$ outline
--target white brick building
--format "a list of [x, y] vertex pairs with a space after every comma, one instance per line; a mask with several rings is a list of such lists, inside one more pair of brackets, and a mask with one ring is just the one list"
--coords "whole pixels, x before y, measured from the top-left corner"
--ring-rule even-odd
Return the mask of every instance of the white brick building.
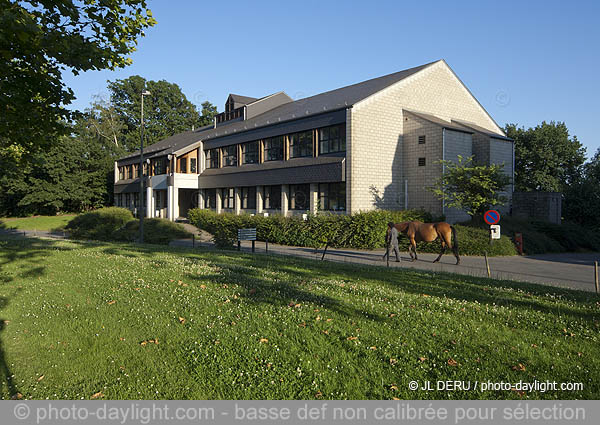
[[[295, 101], [282, 92], [258, 99], [230, 94], [223, 113], [217, 116], [213, 125], [176, 135], [152, 145], [144, 151], [145, 199], [145, 215], [175, 219], [185, 216], [190, 207], [212, 208], [219, 212], [297, 214], [322, 211], [349, 213], [377, 208], [388, 209], [424, 208], [436, 216], [444, 215], [452, 222], [466, 218], [465, 212], [448, 209], [426, 189], [442, 174], [442, 166], [435, 161], [475, 155], [475, 160], [483, 164], [504, 163], [506, 171], [512, 179], [514, 158], [512, 142], [444, 61], [424, 65]], [[120, 159], [115, 165], [115, 204], [136, 209], [140, 186], [138, 152]]]

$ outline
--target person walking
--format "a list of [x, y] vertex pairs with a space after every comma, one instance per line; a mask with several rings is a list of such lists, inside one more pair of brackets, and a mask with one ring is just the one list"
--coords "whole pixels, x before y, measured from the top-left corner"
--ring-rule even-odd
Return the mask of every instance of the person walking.
[[398, 243], [398, 231], [395, 226], [393, 222], [388, 222], [388, 228], [386, 236], [386, 253], [384, 254], [384, 258], [389, 255], [390, 248], [393, 248], [394, 252], [396, 256], [396, 262], [400, 262], [400, 257]]

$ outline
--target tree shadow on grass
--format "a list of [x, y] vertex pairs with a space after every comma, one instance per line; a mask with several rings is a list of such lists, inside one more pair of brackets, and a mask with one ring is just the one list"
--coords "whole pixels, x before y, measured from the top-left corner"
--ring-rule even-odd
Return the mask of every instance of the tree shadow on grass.
[[[510, 281], [503, 281], [446, 273], [397, 269], [392, 270], [379, 266], [331, 263], [284, 256], [254, 256], [246, 254], [235, 255], [230, 262], [223, 258], [217, 261], [206, 260], [213, 264], [240, 268], [241, 282], [246, 282], [249, 277], [252, 281], [241, 285], [250, 289], [254, 284], [258, 294], [258, 286], [264, 294], [259, 297], [251, 296], [258, 302], [279, 303], [294, 298], [318, 301], [319, 297], [302, 287], [302, 283], [316, 279], [341, 279], [350, 281], [365, 280], [369, 281], [376, 280], [388, 286], [406, 293], [417, 295], [427, 295], [442, 298], [450, 298], [458, 301], [477, 302], [481, 304], [504, 306], [556, 315], [567, 315], [575, 319], [583, 319], [589, 321], [600, 320], [600, 312], [591, 311], [600, 297], [579, 291]], [[263, 280], [255, 270], [263, 267], [268, 267], [293, 276], [292, 282], [272, 282]], [[580, 305], [571, 307], [564, 305], [564, 301]], [[332, 305], [341, 304], [336, 300], [332, 299]], [[223, 277], [215, 275], [216, 280]], [[366, 313], [360, 312], [363, 317]]]
[[[3, 382], [0, 382], [0, 388], [3, 392], [5, 385], [10, 398], [16, 398], [19, 393], [17, 388], [13, 381], [12, 374], [6, 359], [2, 339], [2, 333], [5, 329], [7, 323], [4, 318], [0, 318], [0, 378]], [[9, 299], [5, 297], [0, 297], [0, 312], [8, 305]]]

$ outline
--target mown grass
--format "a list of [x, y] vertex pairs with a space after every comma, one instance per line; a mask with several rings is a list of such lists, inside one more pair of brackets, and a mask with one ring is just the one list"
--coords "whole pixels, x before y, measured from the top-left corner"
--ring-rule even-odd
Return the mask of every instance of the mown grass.
[[[24, 398], [79, 399], [99, 398], [122, 399], [279, 399], [504, 398], [597, 399], [600, 395], [600, 299], [590, 294], [554, 288], [447, 274], [309, 261], [296, 258], [118, 244], [0, 238], [0, 346], [1, 396], [8, 399], [19, 392]], [[409, 381], [445, 380], [525, 382], [548, 381], [583, 383], [583, 391], [567, 392], [466, 391], [444, 392], [408, 391]]]
[[48, 216], [36, 216], [20, 218], [4, 218], [0, 219], [0, 228], [26, 230], [37, 230], [48, 231], [52, 230], [63, 229], [69, 221], [76, 217], [76, 214], [68, 214], [70, 215]]

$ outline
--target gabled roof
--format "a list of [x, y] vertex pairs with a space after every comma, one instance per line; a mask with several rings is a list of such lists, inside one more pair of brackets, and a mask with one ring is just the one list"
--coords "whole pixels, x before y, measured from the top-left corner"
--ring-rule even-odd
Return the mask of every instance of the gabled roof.
[[405, 111], [429, 122], [436, 124], [443, 128], [460, 132], [473, 134], [473, 131], [468, 130], [461, 126], [455, 125], [447, 121], [433, 115], [415, 111], [406, 109], [402, 109]]
[[457, 119], [452, 119], [452, 121], [470, 129], [474, 130], [474, 131], [485, 135], [490, 137], [508, 141], [513, 141], [513, 139], [497, 133], [495, 133], [487, 129], [470, 122]]
[[255, 101], [259, 99], [257, 98], [251, 97], [234, 94], [230, 94], [228, 98], [230, 98], [236, 103], [238, 103], [246, 105]]
[[[261, 127], [341, 109], [349, 108], [356, 103], [430, 66], [437, 61], [340, 88], [284, 104], [244, 121], [237, 121], [222, 124], [215, 128], [209, 126], [190, 132], [181, 133], [153, 144], [145, 151], [156, 156], [168, 154], [200, 140], [213, 139]], [[139, 155], [139, 151], [122, 158], [124, 159]], [[252, 98], [229, 94], [241, 98], [259, 100]], [[148, 157], [152, 155], [144, 155]]]

